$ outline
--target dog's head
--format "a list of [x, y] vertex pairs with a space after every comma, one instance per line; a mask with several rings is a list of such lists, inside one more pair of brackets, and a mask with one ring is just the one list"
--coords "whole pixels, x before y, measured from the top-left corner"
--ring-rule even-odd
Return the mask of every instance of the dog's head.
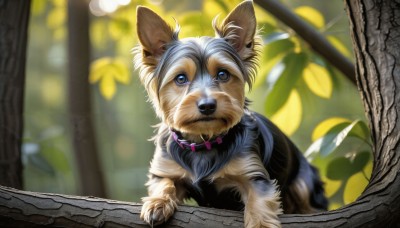
[[135, 52], [135, 66], [140, 69], [140, 78], [146, 89], [158, 115], [169, 127], [187, 134], [211, 137], [225, 132], [238, 123], [242, 116], [246, 107], [245, 88], [246, 82], [251, 89], [251, 84], [256, 72], [256, 61], [258, 41], [256, 34], [256, 21], [252, 1], [244, 1], [235, 8], [223, 21], [219, 26], [214, 19], [213, 26], [217, 37], [206, 37], [178, 39], [179, 26], [174, 30], [156, 13], [147, 8], [139, 6], [137, 10], [137, 31], [140, 43]]

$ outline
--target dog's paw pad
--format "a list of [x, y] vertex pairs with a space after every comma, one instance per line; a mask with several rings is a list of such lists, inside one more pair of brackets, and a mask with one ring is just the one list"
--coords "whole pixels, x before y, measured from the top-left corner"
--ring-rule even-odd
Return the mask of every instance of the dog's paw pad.
[[141, 213], [141, 217], [144, 221], [153, 226], [156, 226], [165, 222], [172, 216], [177, 206], [177, 205], [173, 200], [167, 199], [157, 198], [153, 198], [151, 199], [147, 198], [144, 202]]

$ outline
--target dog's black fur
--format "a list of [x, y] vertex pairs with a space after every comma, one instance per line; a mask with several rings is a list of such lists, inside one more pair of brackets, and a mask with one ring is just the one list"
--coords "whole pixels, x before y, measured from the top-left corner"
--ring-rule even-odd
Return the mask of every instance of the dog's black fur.
[[[219, 170], [232, 159], [238, 156], [248, 156], [249, 153], [257, 153], [262, 160], [264, 165], [268, 172], [269, 177], [258, 176], [254, 177], [254, 182], [271, 182], [271, 180], [277, 180], [283, 203], [283, 208], [286, 213], [303, 213], [302, 207], [305, 205], [295, 205], [299, 202], [291, 197], [289, 187], [297, 177], [304, 180], [311, 193], [309, 200], [310, 206], [317, 210], [327, 210], [328, 201], [324, 195], [323, 184], [320, 179], [317, 170], [309, 164], [295, 145], [269, 120], [260, 114], [253, 112], [247, 112], [238, 124], [231, 129], [223, 139], [223, 143], [215, 146], [212, 150], [205, 149], [194, 152], [187, 148], [182, 148], [173, 139], [168, 128], [164, 130], [158, 142], [162, 146], [163, 156], [174, 160], [185, 169], [190, 171], [195, 177], [195, 182], [190, 181], [182, 183], [187, 189], [187, 196], [193, 198], [201, 206], [206, 206], [225, 209], [240, 210], [244, 208], [243, 202], [235, 189], [227, 189], [221, 192], [216, 191], [214, 184], [205, 178]], [[262, 189], [263, 184], [257, 185]]]
[[[221, 25], [213, 24], [217, 37], [204, 37], [178, 39], [179, 26], [174, 30], [156, 13], [145, 7], [138, 7], [138, 35], [141, 45], [136, 49], [135, 62], [140, 71], [140, 78], [148, 93], [157, 114], [162, 120], [154, 139], [156, 148], [149, 172], [148, 196], [143, 198], [141, 218], [151, 225], [164, 223], [172, 216], [178, 205], [188, 198], [193, 198], [202, 206], [239, 210], [244, 210], [244, 225], [249, 228], [260, 227], [281, 227], [278, 215], [282, 213], [308, 213], [327, 209], [327, 201], [324, 195], [323, 185], [316, 169], [309, 164], [294, 144], [273, 124], [269, 120], [247, 108], [249, 102], [245, 97], [246, 83], [250, 89], [256, 73], [258, 51], [261, 45], [256, 29], [255, 12], [251, 1], [243, 1], [224, 20]], [[206, 112], [204, 102], [208, 102]]]

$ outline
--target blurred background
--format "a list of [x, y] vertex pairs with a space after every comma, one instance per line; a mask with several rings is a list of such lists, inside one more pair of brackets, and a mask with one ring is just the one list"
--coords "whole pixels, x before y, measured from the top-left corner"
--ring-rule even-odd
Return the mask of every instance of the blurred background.
[[[356, 86], [317, 54], [288, 27], [256, 5], [256, 12], [261, 36], [265, 45], [261, 54], [258, 76], [248, 96], [253, 102], [249, 108], [264, 114], [274, 121], [298, 146], [312, 163], [319, 168], [330, 200], [330, 210], [354, 201], [361, 193], [367, 184], [372, 169], [371, 144], [360, 97]], [[182, 27], [180, 37], [207, 35], [214, 35], [211, 25], [212, 19], [219, 14], [221, 19], [241, 1], [235, 0], [207, 0], [201, 1], [179, 0], [91, 0], [85, 2], [91, 11], [89, 29], [91, 49], [90, 73], [87, 77], [93, 102], [91, 107], [100, 164], [105, 183], [106, 198], [137, 202], [146, 194], [145, 184], [149, 165], [154, 149], [154, 143], [147, 140], [153, 136], [154, 126], [158, 121], [142, 87], [132, 63], [132, 48], [137, 45], [136, 26], [136, 5], [145, 5], [154, 10], [173, 26], [175, 18]], [[67, 0], [33, 0], [30, 19], [24, 117], [25, 121], [23, 155], [25, 190], [79, 195], [81, 191], [78, 180], [79, 174], [74, 156], [67, 106], [67, 76], [68, 68], [67, 41], [68, 35], [67, 22]], [[323, 1], [315, 0], [282, 0], [281, 2], [314, 27], [346, 57], [354, 62], [346, 12], [342, 0]]]

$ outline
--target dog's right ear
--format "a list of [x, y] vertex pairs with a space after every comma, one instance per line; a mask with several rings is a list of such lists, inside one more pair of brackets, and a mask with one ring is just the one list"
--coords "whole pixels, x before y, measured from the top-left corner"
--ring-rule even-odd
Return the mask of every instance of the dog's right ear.
[[165, 51], [165, 45], [171, 42], [174, 38], [174, 32], [170, 26], [158, 15], [147, 7], [139, 6], [137, 8], [137, 33], [140, 42], [142, 46], [143, 57], [148, 58], [152, 58], [157, 59], [162, 56]]

